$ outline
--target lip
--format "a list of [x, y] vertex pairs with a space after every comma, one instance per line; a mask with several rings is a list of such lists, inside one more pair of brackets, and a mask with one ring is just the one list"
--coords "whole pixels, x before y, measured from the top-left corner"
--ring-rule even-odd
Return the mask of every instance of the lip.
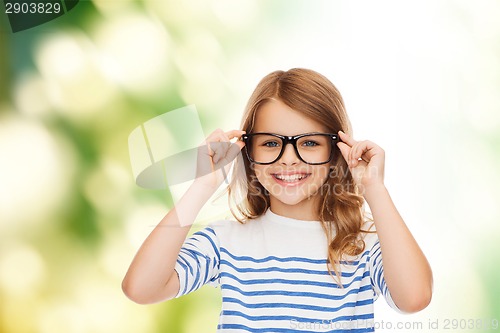
[[[274, 173], [270, 173], [274, 181], [279, 184], [279, 185], [288, 187], [293, 186], [298, 186], [306, 182], [311, 173], [301, 172], [278, 172]], [[291, 175], [297, 175], [306, 176], [301, 179], [296, 181], [292, 181], [292, 182], [282, 180], [277, 178], [276, 175], [290, 176]]]

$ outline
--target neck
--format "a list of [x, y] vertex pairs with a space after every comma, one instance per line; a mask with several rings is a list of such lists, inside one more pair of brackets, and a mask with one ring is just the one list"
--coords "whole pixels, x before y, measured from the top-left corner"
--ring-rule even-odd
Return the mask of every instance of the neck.
[[271, 211], [276, 214], [285, 217], [306, 221], [319, 221], [319, 216], [317, 212], [317, 201], [315, 197], [312, 197], [302, 201], [299, 203], [291, 205], [284, 203], [275, 198], [271, 197], [270, 199]]

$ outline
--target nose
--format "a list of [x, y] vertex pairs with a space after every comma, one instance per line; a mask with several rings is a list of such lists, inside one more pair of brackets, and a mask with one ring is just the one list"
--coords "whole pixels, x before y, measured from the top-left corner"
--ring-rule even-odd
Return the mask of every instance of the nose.
[[294, 149], [293, 144], [289, 143], [284, 148], [283, 154], [282, 155], [279, 161], [281, 163], [279, 164], [290, 165], [294, 165], [299, 163], [300, 161]]

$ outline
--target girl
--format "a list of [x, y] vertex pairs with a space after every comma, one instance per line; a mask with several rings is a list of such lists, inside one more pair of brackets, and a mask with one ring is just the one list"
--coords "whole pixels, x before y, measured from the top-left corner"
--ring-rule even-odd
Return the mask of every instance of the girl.
[[[204, 170], [208, 164], [210, 172], [202, 172], [178, 203], [149, 235], [135, 257], [123, 281], [123, 290], [128, 297], [137, 303], [146, 304], [182, 296], [208, 284], [222, 287], [222, 306], [218, 328], [222, 332], [335, 332], [339, 331], [372, 332], [374, 323], [373, 302], [381, 293], [390, 306], [401, 312], [416, 312], [428, 306], [432, 293], [432, 273], [427, 260], [396, 209], [384, 184], [384, 151], [371, 141], [356, 141], [350, 136], [351, 130], [340, 93], [329, 80], [314, 71], [303, 69], [272, 72], [260, 82], [250, 98], [243, 118], [242, 129], [225, 132], [218, 130], [207, 137], [205, 153], [199, 153], [198, 170]], [[234, 175], [229, 188], [233, 214], [238, 221], [222, 221], [213, 224], [185, 239], [198, 212], [223, 181], [227, 165], [242, 148], [242, 159], [236, 161]], [[363, 209], [365, 200], [371, 211], [372, 219], [366, 218]]]

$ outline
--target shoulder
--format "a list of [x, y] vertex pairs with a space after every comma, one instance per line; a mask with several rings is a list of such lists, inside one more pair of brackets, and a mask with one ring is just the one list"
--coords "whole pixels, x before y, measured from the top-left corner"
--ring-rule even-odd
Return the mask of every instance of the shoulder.
[[260, 240], [265, 233], [263, 229], [266, 224], [262, 222], [262, 218], [260, 217], [255, 219], [244, 221], [244, 223], [238, 221], [234, 219], [227, 219], [214, 221], [207, 225], [203, 230], [207, 233], [212, 233], [211, 237], [214, 237], [219, 246], [224, 247], [230, 247], [230, 248], [242, 246], [247, 247], [245, 248], [253, 247], [250, 242]]
[[249, 219], [242, 222], [235, 220], [237, 219], [231, 218], [217, 221], [210, 224], [210, 227], [219, 232], [229, 231], [236, 232], [244, 230], [246, 232], [257, 227], [262, 225], [263, 215], [254, 219]]
[[205, 226], [204, 230], [205, 230], [214, 234], [218, 237], [223, 237], [227, 235], [232, 235], [240, 233], [247, 233], [251, 232], [256, 229], [259, 229], [262, 225], [262, 218], [260, 217], [255, 219], [249, 220], [242, 222], [237, 221], [236, 219], [232, 218], [223, 219], [212, 222]]

